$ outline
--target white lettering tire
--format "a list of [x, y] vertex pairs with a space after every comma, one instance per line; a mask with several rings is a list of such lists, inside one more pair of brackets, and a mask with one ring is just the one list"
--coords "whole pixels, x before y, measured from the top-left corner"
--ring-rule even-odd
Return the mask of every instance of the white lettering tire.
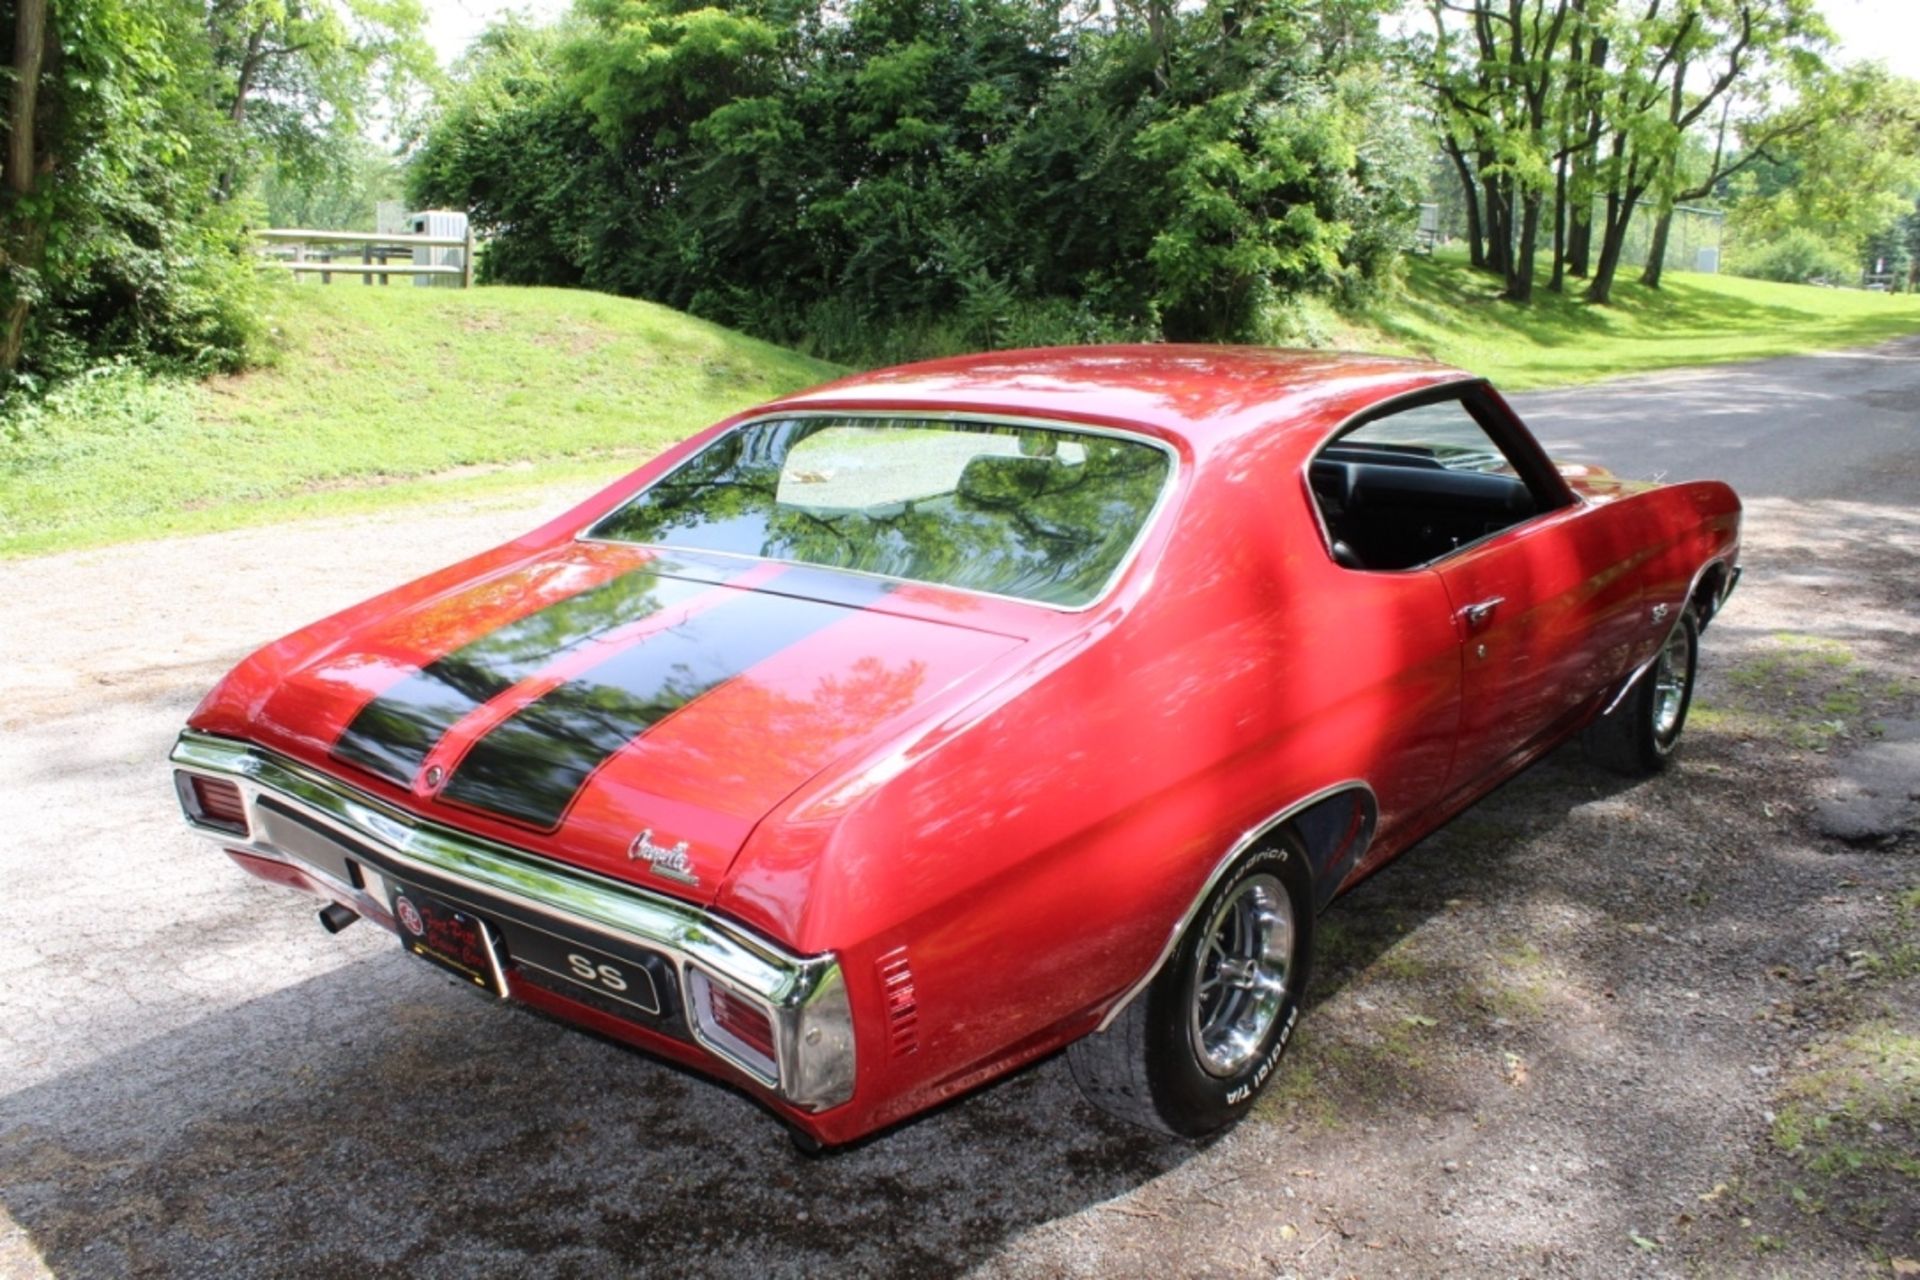
[[1088, 1100], [1118, 1118], [1175, 1136], [1196, 1140], [1222, 1130], [1242, 1118], [1271, 1079], [1293, 1031], [1310, 965], [1312, 930], [1310, 877], [1303, 852], [1291, 837], [1276, 835], [1241, 858], [1209, 893], [1160, 972], [1105, 1031], [1089, 1035], [1067, 1049], [1073, 1075]]

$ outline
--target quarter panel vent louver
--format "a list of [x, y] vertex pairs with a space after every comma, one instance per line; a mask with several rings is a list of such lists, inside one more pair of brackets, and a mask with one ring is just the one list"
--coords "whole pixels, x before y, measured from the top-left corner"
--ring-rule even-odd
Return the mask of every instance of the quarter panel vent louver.
[[895, 1057], [904, 1057], [917, 1051], [919, 1047], [917, 1002], [913, 977], [906, 948], [900, 947], [881, 955], [876, 962], [876, 972], [880, 982], [888, 1021], [890, 1054]]

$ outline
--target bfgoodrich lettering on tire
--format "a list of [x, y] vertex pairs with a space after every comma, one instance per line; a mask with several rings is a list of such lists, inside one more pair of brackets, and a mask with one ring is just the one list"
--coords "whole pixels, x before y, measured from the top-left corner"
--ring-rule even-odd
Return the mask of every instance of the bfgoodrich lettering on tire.
[[1122, 1119], [1178, 1136], [1196, 1139], [1224, 1128], [1242, 1116], [1271, 1079], [1296, 1022], [1311, 949], [1310, 879], [1303, 854], [1291, 838], [1275, 835], [1248, 852], [1224, 874], [1194, 916], [1159, 974], [1107, 1029], [1076, 1042], [1067, 1053], [1075, 1078], [1090, 1101]]

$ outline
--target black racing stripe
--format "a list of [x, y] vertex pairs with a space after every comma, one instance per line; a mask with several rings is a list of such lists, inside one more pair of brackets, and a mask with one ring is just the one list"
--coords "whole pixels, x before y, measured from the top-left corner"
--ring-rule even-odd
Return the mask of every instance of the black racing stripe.
[[558, 824], [577, 792], [605, 759], [683, 706], [847, 614], [845, 607], [772, 593], [787, 579], [784, 573], [763, 592], [748, 592], [653, 634], [553, 690], [505, 720], [470, 749], [441, 795], [446, 799], [548, 829]]
[[898, 584], [893, 580], [826, 567], [807, 565], [793, 565], [782, 570], [777, 577], [762, 585], [761, 590], [776, 594], [794, 596], [855, 608], [865, 608], [877, 602], [894, 590]]
[[649, 568], [625, 573], [517, 619], [449, 653], [392, 686], [363, 706], [331, 749], [334, 757], [404, 786], [409, 784], [428, 753], [459, 720], [577, 647], [609, 631], [711, 590], [706, 584], [664, 577]]

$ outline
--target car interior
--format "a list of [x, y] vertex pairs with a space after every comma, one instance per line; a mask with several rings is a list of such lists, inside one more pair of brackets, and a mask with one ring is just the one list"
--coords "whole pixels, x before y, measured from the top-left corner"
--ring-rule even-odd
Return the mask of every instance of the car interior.
[[1328, 534], [1332, 558], [1345, 568], [1363, 570], [1402, 570], [1421, 566], [1522, 522], [1546, 509], [1503, 451], [1461, 399], [1445, 399], [1367, 421], [1325, 446], [1309, 465], [1309, 482]]

